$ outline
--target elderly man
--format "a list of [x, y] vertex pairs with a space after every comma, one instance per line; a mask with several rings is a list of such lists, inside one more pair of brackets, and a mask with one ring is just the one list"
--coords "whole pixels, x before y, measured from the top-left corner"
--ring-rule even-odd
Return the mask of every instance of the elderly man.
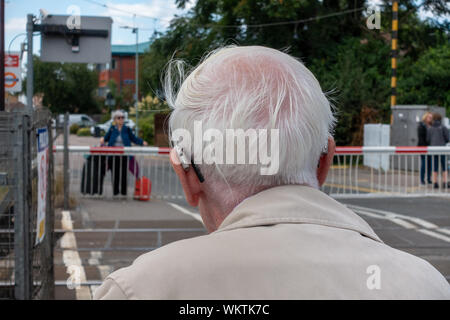
[[[330, 105], [314, 75], [299, 61], [277, 50], [255, 46], [222, 48], [209, 55], [182, 83], [178, 91], [172, 85], [174, 77], [170, 70], [182, 70], [180, 61], [175, 63], [175, 68], [170, 68], [166, 80], [166, 97], [173, 110], [170, 121], [173, 142], [177, 145], [171, 152], [171, 162], [184, 190], [188, 204], [198, 208], [209, 235], [175, 242], [141, 256], [130, 266], [112, 273], [95, 293], [95, 299], [384, 299], [450, 298], [450, 287], [444, 277], [426, 261], [390, 247], [383, 243], [366, 222], [343, 205], [329, 197], [318, 189], [324, 182], [333, 157], [335, 146], [331, 133], [334, 119]], [[204, 137], [198, 146], [195, 130], [200, 123], [204, 130], [214, 130], [215, 138], [226, 136], [230, 130], [269, 130], [276, 133], [270, 137], [262, 136], [262, 141], [279, 155], [270, 159], [278, 163], [270, 173], [261, 170], [267, 163], [249, 161], [252, 148], [249, 142], [244, 152], [246, 161], [209, 161], [223, 159], [232, 160], [242, 147], [238, 142], [217, 144], [212, 148], [204, 148], [209, 139]], [[191, 134], [193, 138], [173, 136], [178, 129]]]

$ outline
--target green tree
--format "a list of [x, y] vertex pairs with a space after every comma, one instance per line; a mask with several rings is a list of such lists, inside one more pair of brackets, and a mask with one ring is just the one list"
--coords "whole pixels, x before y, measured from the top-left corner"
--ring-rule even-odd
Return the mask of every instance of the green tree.
[[361, 39], [349, 37], [336, 47], [333, 54], [320, 59], [314, 59], [309, 67], [319, 80], [324, 91], [329, 92], [329, 96], [336, 106], [338, 122], [336, 127], [335, 138], [338, 145], [358, 144], [362, 141], [355, 141], [354, 134], [359, 132], [362, 123], [361, 114], [363, 108], [376, 109], [380, 111], [375, 121], [381, 121], [386, 119], [384, 112], [389, 108], [387, 97], [390, 91], [390, 68], [385, 62], [390, 50], [382, 40], [371, 38]]
[[[339, 145], [357, 144], [361, 143], [363, 124], [374, 121], [388, 122], [390, 117], [391, 37], [392, 2], [385, 0], [381, 6], [381, 30], [369, 30], [366, 26], [366, 12], [369, 2], [364, 0], [350, 1], [328, 0], [318, 1], [308, 0], [198, 0], [188, 14], [174, 19], [165, 33], [155, 33], [150, 50], [143, 56], [141, 77], [143, 94], [161, 95], [161, 73], [171, 57], [184, 59], [189, 65], [197, 65], [206, 52], [227, 44], [250, 45], [261, 45], [286, 50], [292, 55], [301, 59], [314, 73], [325, 91], [334, 90], [333, 98], [337, 107], [338, 124], [335, 137]], [[446, 55], [449, 31], [448, 20], [439, 19], [450, 12], [444, 0], [406, 0], [399, 3], [398, 103], [433, 101], [447, 106], [449, 75], [443, 70], [448, 62]], [[434, 19], [420, 19], [418, 11], [422, 8], [430, 10], [436, 15]], [[189, 0], [176, 0], [178, 7], [184, 7]], [[416, 92], [420, 86], [425, 87], [420, 94]], [[438, 51], [430, 50], [441, 46], [445, 46]], [[435, 77], [432, 82], [428, 77]]]
[[435, 48], [430, 48], [413, 63], [410, 59], [406, 59], [398, 66], [401, 71], [399, 75], [399, 104], [413, 104], [436, 105], [446, 107], [447, 114], [450, 114], [450, 45], [447, 43]]
[[86, 64], [54, 63], [42, 62], [36, 55], [34, 58], [34, 93], [43, 93], [43, 102], [44, 106], [49, 107], [52, 112], [57, 113], [62, 113], [67, 111], [73, 113], [95, 113], [99, 112], [99, 105], [96, 99], [96, 90], [98, 86], [98, 79], [97, 72], [90, 69]]

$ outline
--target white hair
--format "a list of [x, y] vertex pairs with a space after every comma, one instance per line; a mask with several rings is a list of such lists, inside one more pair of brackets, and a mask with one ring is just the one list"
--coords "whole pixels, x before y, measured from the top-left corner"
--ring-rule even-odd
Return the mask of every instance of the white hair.
[[291, 184], [304, 184], [318, 188], [316, 172], [320, 155], [326, 146], [335, 122], [331, 105], [313, 74], [298, 60], [287, 54], [274, 49], [258, 46], [238, 47], [232, 46], [215, 50], [205, 57], [202, 62], [185, 78], [185, 66], [183, 62], [175, 60], [169, 63], [165, 76], [165, 93], [166, 101], [173, 110], [170, 118], [169, 127], [172, 132], [176, 129], [187, 129], [193, 137], [193, 121], [202, 121], [203, 129], [214, 128], [225, 134], [225, 129], [278, 129], [280, 142], [279, 157], [279, 169], [277, 174], [265, 176], [260, 174], [259, 165], [198, 165], [212, 194], [224, 193], [227, 189], [232, 194], [224, 194], [228, 201], [236, 205], [246, 197], [258, 191], [272, 186]]
[[125, 116], [123, 112], [121, 110], [117, 110], [113, 112], [113, 119], [114, 119], [119, 116], [123, 116], [123, 117]]

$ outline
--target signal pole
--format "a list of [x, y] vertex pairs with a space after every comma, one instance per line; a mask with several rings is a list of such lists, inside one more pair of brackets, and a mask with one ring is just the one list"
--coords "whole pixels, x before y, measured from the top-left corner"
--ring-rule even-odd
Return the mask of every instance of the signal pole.
[[138, 136], [139, 130], [138, 120], [139, 110], [138, 111], [139, 103], [138, 89], [139, 85], [139, 62], [138, 41], [138, 34], [139, 30], [137, 27], [133, 29], [133, 33], [136, 33], [136, 47], [135, 68], [135, 93], [136, 97], [135, 98], [136, 122], [136, 136]]
[[4, 66], [5, 58], [5, 44], [4, 46], [5, 38], [5, 34], [4, 30], [5, 26], [5, 7], [4, 0], [0, 0], [0, 89], [0, 111], [4, 111], [5, 109], [5, 64]]
[[392, 71], [391, 80], [391, 108], [396, 105], [397, 90], [397, 75], [396, 71], [397, 67], [398, 42], [398, 1], [393, 1], [392, 6], [393, 15], [392, 18], [392, 32], [391, 63], [391, 67]]
[[26, 90], [27, 98], [27, 105], [28, 111], [33, 111], [33, 105], [34, 83], [34, 77], [33, 54], [33, 43], [34, 21], [34, 16], [31, 14], [27, 14], [27, 24], [26, 28], [27, 32], [27, 86]]

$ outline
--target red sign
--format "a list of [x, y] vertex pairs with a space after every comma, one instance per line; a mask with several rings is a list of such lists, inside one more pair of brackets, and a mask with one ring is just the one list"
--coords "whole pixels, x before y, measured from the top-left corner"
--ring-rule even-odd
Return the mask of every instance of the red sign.
[[4, 64], [5, 62], [5, 67], [19, 67], [19, 60], [20, 58], [18, 54], [6, 54]]

